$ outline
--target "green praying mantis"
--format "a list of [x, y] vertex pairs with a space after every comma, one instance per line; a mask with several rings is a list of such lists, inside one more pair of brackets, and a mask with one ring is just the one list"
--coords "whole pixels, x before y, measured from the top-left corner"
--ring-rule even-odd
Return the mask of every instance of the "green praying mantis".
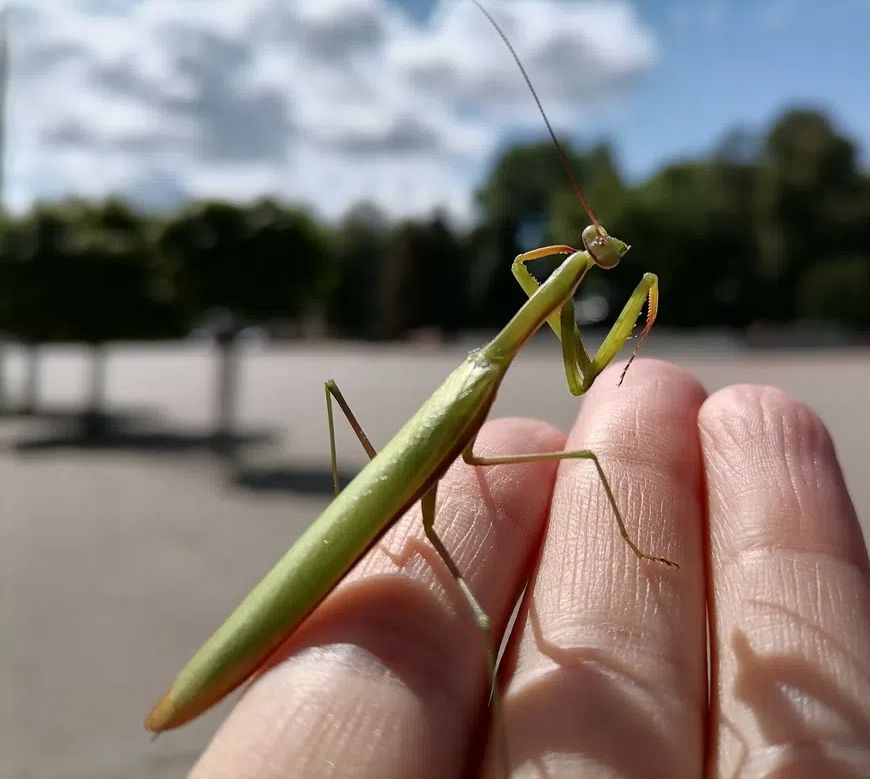
[[[380, 451], [375, 451], [334, 381], [325, 384], [335, 499], [191, 659], [147, 716], [144, 726], [156, 733], [182, 725], [201, 714], [253, 676], [392, 524], [417, 501], [421, 502], [425, 535], [456, 582], [486, 640], [489, 653], [494, 706], [499, 705], [496, 689], [496, 644], [489, 619], [462, 576], [434, 526], [438, 482], [457, 457], [476, 467], [549, 460], [586, 459], [595, 467], [622, 537], [637, 557], [677, 567], [675, 563], [640, 550], [630, 536], [603, 468], [594, 452], [586, 450], [484, 457], [474, 453], [474, 444], [507, 371], [518, 352], [545, 322], [560, 340], [568, 388], [574, 396], [584, 394], [629, 338], [647, 300], [647, 321], [620, 379], [620, 383], [655, 321], [658, 305], [657, 276], [646, 272], [593, 357], [588, 356], [575, 321], [573, 297], [588, 271], [595, 267], [614, 269], [630, 246], [608, 235], [596, 219], [577, 183], [522, 63], [500, 27], [478, 1], [474, 0], [507, 45], [533, 95], [578, 196], [592, 223], [582, 232], [583, 250], [564, 245], [545, 246], [517, 256], [511, 270], [529, 299], [489, 343], [473, 351]], [[338, 403], [369, 456], [369, 463], [341, 492], [338, 488], [332, 399]], [[555, 255], [566, 256], [545, 282], [540, 284], [525, 266], [532, 260]]]

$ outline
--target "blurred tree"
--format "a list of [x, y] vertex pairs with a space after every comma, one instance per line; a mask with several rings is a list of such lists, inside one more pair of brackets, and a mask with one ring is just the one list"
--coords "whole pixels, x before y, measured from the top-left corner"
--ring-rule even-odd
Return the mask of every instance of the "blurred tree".
[[420, 249], [424, 241], [425, 228], [418, 222], [409, 220], [399, 224], [392, 232], [379, 286], [379, 301], [378, 310], [380, 315], [379, 336], [388, 339], [402, 338], [421, 316], [420, 308], [424, 274]]
[[[624, 182], [617, 168], [610, 147], [600, 145], [574, 157], [578, 180], [599, 222], [611, 234], [631, 243], [636, 240], [631, 223], [627, 216], [632, 205], [632, 192]], [[648, 270], [643, 255], [636, 251], [628, 254], [614, 273], [593, 273], [588, 276], [578, 292], [576, 304], [576, 317], [581, 324], [613, 321], [644, 271]], [[556, 193], [551, 203], [550, 232], [546, 242], [565, 243], [583, 249], [581, 233], [589, 221], [573, 189], [563, 189]], [[553, 265], [559, 261], [555, 258], [547, 262]]]
[[[558, 154], [551, 142], [547, 140], [508, 148], [497, 159], [487, 179], [477, 193], [477, 199], [482, 212], [482, 224], [474, 234], [475, 248], [470, 277], [474, 323], [479, 326], [498, 326], [506, 322], [524, 300], [524, 295], [510, 274], [510, 265], [517, 253], [546, 243], [550, 225], [551, 201], [562, 191], [571, 189]], [[570, 144], [563, 144], [566, 154], [576, 164], [576, 159]], [[578, 165], [575, 175], [582, 175]]]
[[28, 346], [29, 359], [23, 410], [34, 411], [38, 393], [38, 345], [50, 341], [82, 341], [93, 349], [87, 412], [95, 419], [101, 415], [105, 388], [105, 353], [102, 345], [109, 340], [152, 338], [178, 336], [183, 329], [179, 311], [174, 305], [171, 286], [148, 239], [144, 222], [117, 200], [94, 205], [78, 199], [37, 207], [10, 229], [4, 249], [8, 254], [4, 264], [15, 292], [6, 313], [9, 329]]
[[160, 251], [174, 263], [179, 294], [191, 317], [212, 322], [215, 339], [220, 349], [217, 409], [216, 439], [223, 442], [232, 436], [237, 398], [238, 356], [235, 346], [238, 333], [246, 324], [297, 320], [321, 302], [332, 271], [332, 247], [326, 235], [306, 211], [296, 208], [285, 208], [270, 200], [260, 200], [246, 207], [220, 202], [205, 202], [188, 208], [165, 225], [159, 238]]
[[11, 318], [16, 291], [13, 285], [11, 276], [12, 264], [12, 256], [7, 246], [14, 221], [4, 212], [0, 209], [0, 415], [8, 410], [8, 397], [6, 381], [7, 351], [7, 339], [10, 335], [12, 323]]
[[336, 249], [335, 269], [326, 298], [325, 308], [328, 327], [331, 333], [344, 337], [376, 338], [378, 321], [377, 300], [380, 280], [389, 242], [386, 218], [377, 208], [369, 204], [361, 204], [349, 212], [338, 229], [335, 237]]
[[754, 238], [750, 218], [753, 166], [723, 161], [671, 164], [639, 187], [619, 223], [619, 235], [638, 247], [626, 257], [626, 266], [635, 268], [636, 272], [628, 275], [629, 286], [620, 290], [620, 299], [625, 299], [643, 270], [651, 270], [659, 274], [662, 299], [668, 301], [659, 314], [663, 323], [681, 326], [744, 326], [752, 316], [746, 296], [750, 290], [753, 271]]
[[799, 280], [797, 292], [797, 314], [799, 318], [834, 321], [854, 326], [870, 327], [870, 259], [867, 254], [860, 256], [827, 258], [824, 262], [814, 265], [806, 270]]
[[224, 309], [232, 313], [237, 319], [261, 323], [298, 320], [312, 301], [316, 301], [325, 288], [333, 264], [326, 235], [307, 212], [298, 208], [286, 208], [266, 198], [247, 206], [211, 201], [189, 207], [165, 225], [159, 237], [159, 248], [175, 263], [175, 275], [182, 300], [194, 314], [201, 316], [211, 310]]
[[25, 376], [20, 411], [24, 413], [34, 413], [38, 401], [39, 379], [39, 343], [50, 338], [62, 328], [55, 313], [43, 300], [49, 294], [50, 280], [42, 269], [47, 264], [46, 257], [57, 256], [63, 245], [63, 221], [58, 215], [48, 209], [36, 209], [22, 219], [15, 221], [6, 233], [2, 249], [4, 255], [2, 285], [11, 292], [6, 299], [5, 320], [7, 331], [22, 342], [25, 353]]
[[384, 277], [381, 287], [382, 334], [388, 338], [402, 337], [411, 329], [437, 328], [443, 336], [452, 337], [463, 323], [467, 293], [466, 285], [467, 265], [463, 246], [451, 231], [443, 214], [437, 214], [427, 222], [407, 221], [397, 226], [392, 235], [384, 269]]
[[[797, 289], [806, 284], [799, 281], [818, 263], [859, 253], [867, 256], [867, 246], [861, 244], [868, 217], [862, 178], [857, 168], [854, 144], [836, 133], [824, 115], [814, 110], [792, 110], [781, 116], [768, 134], [758, 172], [757, 220], [760, 280], [766, 299], [765, 318], [780, 321], [794, 319], [799, 301], [805, 295]], [[835, 300], [819, 308], [832, 313], [837, 310]], [[827, 276], [843, 278], [843, 266]], [[828, 286], [826, 294], [831, 294], [833, 287]]]
[[[594, 212], [603, 226], [611, 232], [609, 225], [615, 225], [621, 222], [630, 203], [630, 190], [622, 179], [609, 146], [601, 144], [583, 153], [572, 155], [575, 174]], [[550, 207], [550, 228], [544, 240], [556, 243], [565, 243], [582, 247], [580, 236], [583, 229], [589, 222], [573, 189], [564, 187], [568, 176], [563, 172], [562, 176], [563, 182], [553, 195]], [[616, 235], [615, 228], [611, 231]]]
[[67, 326], [62, 338], [83, 342], [92, 348], [89, 413], [98, 421], [103, 406], [106, 378], [106, 356], [104, 344], [107, 340], [159, 339], [181, 336], [187, 325], [174, 297], [174, 290], [166, 268], [155, 251], [145, 222], [120, 201], [109, 200], [102, 204], [71, 203], [65, 217], [71, 224], [71, 241], [66, 248], [66, 259], [61, 268], [50, 271], [61, 286], [57, 290], [59, 298], [57, 302]]
[[504, 213], [487, 218], [470, 232], [467, 243], [469, 260], [468, 277], [468, 311], [467, 322], [471, 327], [486, 328], [497, 327], [507, 322], [523, 302], [525, 297], [510, 273], [510, 264], [521, 250], [516, 241], [518, 229], [518, 219]]
[[420, 314], [413, 327], [437, 327], [445, 338], [454, 338], [467, 319], [469, 260], [465, 243], [451, 228], [445, 214], [437, 212], [434, 217], [424, 225], [420, 253], [422, 268], [419, 310]]

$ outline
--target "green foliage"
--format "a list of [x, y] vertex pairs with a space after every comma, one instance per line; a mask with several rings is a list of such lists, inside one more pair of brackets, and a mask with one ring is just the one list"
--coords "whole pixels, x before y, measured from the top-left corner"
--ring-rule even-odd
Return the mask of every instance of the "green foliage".
[[[804, 316], [866, 327], [870, 304], [864, 291], [864, 274], [870, 259], [870, 180], [858, 170], [853, 143], [838, 135], [824, 115], [812, 110], [796, 110], [785, 113], [762, 138], [738, 130], [728, 134], [709, 158], [670, 163], [634, 189], [624, 185], [606, 146], [581, 154], [565, 149], [593, 207], [610, 232], [635, 246], [615, 273], [596, 274], [596, 289], [585, 283], [581, 294], [595, 293], [608, 300], [611, 321], [645, 269], [659, 273], [662, 299], [660, 322], [680, 326], [745, 326], [758, 320], [791, 321]], [[530, 245], [522, 238], [532, 230], [534, 245], [552, 242], [576, 244], [584, 217], [551, 145], [535, 144], [505, 152], [479, 194], [485, 217], [478, 233], [492, 244], [498, 243], [497, 260], [482, 252], [472, 261], [487, 263], [479, 301], [495, 301], [490, 319], [502, 322], [508, 312], [494, 309], [507, 299], [515, 310], [516, 296], [509, 293], [508, 259]]]
[[724, 162], [684, 162], [668, 166], [638, 189], [614, 234], [627, 237], [638, 249], [627, 256], [635, 267], [626, 262], [624, 272], [629, 272], [629, 286], [620, 290], [620, 298], [625, 296], [642, 266], [654, 269], [660, 278], [662, 298], [669, 303], [661, 309], [661, 322], [675, 325], [744, 325], [751, 319], [739, 289], [745, 289], [752, 269], [752, 251], [746, 202], [751, 190], [750, 175], [745, 167]]
[[464, 257], [464, 249], [450, 230], [443, 216], [437, 215], [428, 222], [406, 221], [397, 226], [392, 235], [384, 266], [384, 274], [381, 285], [382, 336], [397, 337], [411, 330], [425, 327], [438, 329], [445, 334], [455, 333], [464, 322], [464, 309], [465, 283], [467, 263]]
[[[519, 252], [550, 243], [567, 243], [580, 246], [580, 235], [587, 220], [561, 159], [550, 141], [536, 143], [510, 149], [499, 159], [479, 193], [478, 199], [483, 211], [483, 224], [478, 233], [477, 252], [472, 255], [473, 300], [477, 318], [475, 324], [493, 326], [503, 324], [525, 299], [509, 272], [510, 263]], [[582, 153], [577, 153], [569, 142], [560, 141], [576, 180], [581, 181], [588, 200], [609, 226], [617, 224], [628, 206], [628, 188], [624, 185], [608, 146], [600, 145]], [[608, 298], [616, 296], [611, 282], [599, 278], [596, 293]], [[533, 264], [534, 273], [546, 275], [556, 260], [544, 260]]]
[[11, 290], [4, 304], [4, 328], [26, 341], [75, 340], [94, 344], [111, 339], [175, 337], [184, 331], [183, 324], [172, 304], [169, 280], [157, 254], [152, 250], [143, 221], [117, 200], [94, 205], [77, 199], [56, 204], [38, 206], [23, 218], [8, 224], [0, 251], [3, 287]]
[[325, 313], [329, 331], [334, 335], [345, 337], [359, 337], [372, 338], [376, 336], [378, 327], [377, 293], [381, 271], [389, 242], [387, 220], [374, 206], [362, 204], [351, 211], [339, 227], [335, 239], [335, 270], [331, 278], [325, 301]]
[[[216, 202], [195, 203], [164, 221], [141, 216], [119, 202], [89, 203], [77, 199], [35, 207], [22, 217], [0, 217], [0, 330], [29, 342], [73, 339], [95, 344], [112, 339], [175, 337], [220, 310], [233, 333], [246, 322], [277, 324], [322, 316], [329, 333], [343, 337], [398, 338], [418, 328], [433, 328], [448, 336], [461, 328], [502, 326], [526, 299], [508, 271], [517, 253], [547, 243], [578, 244], [586, 219], [556, 150], [548, 140], [505, 149], [478, 192], [481, 219], [466, 233], [456, 232], [442, 215], [391, 225], [373, 206], [359, 205], [336, 227], [323, 226], [303, 210], [264, 200], [245, 205]], [[708, 157], [669, 163], [640, 185], [628, 186], [606, 144], [581, 152], [564, 143], [565, 154], [601, 221], [611, 233], [635, 245], [616, 271], [593, 273], [580, 294], [607, 302], [611, 321], [645, 270], [659, 274], [662, 294], [661, 322], [677, 326], [743, 327], [758, 321], [824, 320], [855, 327], [870, 327], [870, 177], [859, 169], [854, 144], [840, 136], [821, 112], [795, 109], [782, 115], [764, 136], [733, 130]], [[536, 275], [547, 273], [546, 260], [532, 266]]]
[[193, 316], [213, 310], [225, 310], [239, 318], [255, 321], [290, 320], [299, 318], [311, 302], [320, 299], [325, 292], [332, 264], [332, 251], [326, 234], [307, 212], [300, 209], [285, 208], [269, 200], [260, 200], [246, 207], [220, 202], [198, 203], [166, 223], [158, 238], [159, 253], [172, 263], [180, 305]]
[[860, 195], [861, 181], [855, 162], [855, 150], [850, 142], [838, 136], [823, 115], [812, 111], [796, 110], [783, 115], [767, 136], [764, 152], [757, 165], [757, 195], [755, 220], [760, 277], [771, 297], [768, 319], [790, 320], [796, 315], [794, 295], [772, 294], [787, 289], [794, 290], [802, 277], [816, 264], [830, 257], [869, 250], [855, 243], [857, 225], [869, 216], [856, 214], [852, 204]]
[[833, 258], [809, 268], [800, 278], [797, 291], [797, 311], [799, 318], [847, 322], [855, 325], [870, 326], [870, 257], [864, 255], [844, 258]]

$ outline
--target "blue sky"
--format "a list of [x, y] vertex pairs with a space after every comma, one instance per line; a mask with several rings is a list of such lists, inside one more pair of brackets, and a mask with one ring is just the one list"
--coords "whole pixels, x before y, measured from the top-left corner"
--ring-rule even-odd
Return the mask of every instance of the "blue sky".
[[645, 175], [666, 159], [705, 151], [729, 128], [741, 125], [751, 130], [764, 129], [782, 110], [795, 105], [818, 107], [828, 112], [839, 128], [864, 148], [862, 160], [867, 161], [866, 143], [870, 135], [870, 106], [867, 79], [870, 74], [870, 3], [860, 0], [732, 0], [728, 2], [649, 2], [637, 3], [642, 18], [652, 29], [659, 45], [659, 60], [640, 80], [624, 104], [624, 113], [602, 129], [617, 138], [626, 166], [636, 175]]
[[[497, 150], [508, 140], [541, 136], [544, 128], [508, 51], [469, 0], [184, 0], [33, 0], [13, 6], [9, 21], [11, 60], [7, 132], [7, 203], [18, 209], [39, 198], [120, 194], [150, 208], [169, 208], [189, 198], [209, 196], [244, 200], [264, 193], [310, 204], [324, 217], [337, 217], [361, 199], [371, 200], [392, 216], [424, 214], [442, 205], [460, 222], [473, 218], [472, 194]], [[808, 106], [826, 109], [839, 129], [857, 141], [866, 167], [870, 112], [867, 90], [870, 3], [860, 0], [489, 0], [488, 7], [504, 26], [525, 63], [558, 131], [582, 143], [609, 140], [627, 177], [638, 181], [665, 162], [710, 151], [731, 128], [760, 132], [786, 107]]]

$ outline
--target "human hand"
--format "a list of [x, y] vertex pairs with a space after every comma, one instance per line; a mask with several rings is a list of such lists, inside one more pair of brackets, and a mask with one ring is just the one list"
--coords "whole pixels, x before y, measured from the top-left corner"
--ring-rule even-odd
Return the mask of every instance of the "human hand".
[[[546, 423], [512, 419], [487, 424], [475, 450], [489, 455], [588, 447], [598, 454], [633, 538], [644, 551], [679, 562], [679, 571], [636, 558], [622, 540], [592, 463], [577, 461], [472, 468], [457, 462], [439, 485], [437, 529], [499, 631], [527, 577], [533, 575], [500, 675], [509, 759], [515, 777], [732, 777], [857, 777], [870, 775], [870, 580], [866, 548], [827, 434], [813, 413], [778, 390], [740, 385], [706, 396], [695, 379], [667, 363], [637, 360], [619, 391], [613, 371], [599, 377], [568, 440]], [[451, 777], [501, 774], [487, 706], [488, 682], [484, 642], [451, 578], [423, 536], [418, 506], [394, 527], [285, 645], [282, 659], [252, 683], [191, 774], [198, 779], [304, 777]], [[710, 702], [704, 606], [710, 609]]]

